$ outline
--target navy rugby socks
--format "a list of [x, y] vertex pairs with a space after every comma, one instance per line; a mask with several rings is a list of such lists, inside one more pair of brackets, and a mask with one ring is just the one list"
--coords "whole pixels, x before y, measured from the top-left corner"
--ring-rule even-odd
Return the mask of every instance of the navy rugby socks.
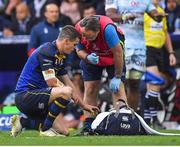
[[23, 128], [29, 129], [33, 129], [38, 130], [40, 129], [40, 126], [43, 122], [43, 120], [41, 120], [35, 119], [37, 120], [28, 118], [21, 117], [20, 122]]
[[44, 122], [42, 129], [42, 131], [45, 131], [52, 127], [53, 123], [55, 119], [58, 115], [66, 110], [66, 106], [67, 106], [69, 102], [70, 101], [62, 98], [58, 98], [56, 99], [51, 103], [49, 107], [48, 114]]
[[150, 120], [153, 119], [153, 121], [157, 120], [157, 110], [158, 102], [158, 98], [160, 95], [160, 93], [155, 91], [154, 91], [150, 90], [152, 91], [147, 92], [145, 99], [145, 107], [144, 114], [144, 118], [146, 122], [146, 123], [150, 124]]

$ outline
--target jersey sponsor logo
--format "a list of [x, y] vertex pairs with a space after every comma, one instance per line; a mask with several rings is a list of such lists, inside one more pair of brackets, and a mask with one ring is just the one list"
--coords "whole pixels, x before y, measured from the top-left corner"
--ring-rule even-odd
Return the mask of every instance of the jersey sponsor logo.
[[40, 103], [39, 101], [38, 106], [39, 109], [44, 109], [44, 103]]
[[158, 30], [156, 31], [161, 31], [163, 27], [163, 26], [162, 22], [158, 23], [159, 22], [152, 22], [150, 25], [150, 29], [151, 31], [155, 31]]
[[145, 67], [145, 63], [139, 60], [137, 60], [131, 59], [133, 60], [129, 59], [126, 59], [125, 61], [127, 66], [128, 65], [134, 64], [138, 66]]

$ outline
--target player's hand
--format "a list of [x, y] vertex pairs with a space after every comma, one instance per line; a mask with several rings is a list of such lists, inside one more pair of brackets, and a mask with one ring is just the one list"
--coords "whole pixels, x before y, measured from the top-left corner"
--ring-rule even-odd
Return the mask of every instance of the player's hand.
[[97, 115], [100, 111], [100, 110], [97, 106], [93, 106], [88, 104], [84, 104], [83, 108], [86, 112], [87, 111], [93, 115]]
[[90, 63], [95, 65], [99, 63], [99, 56], [96, 55], [96, 53], [92, 53], [88, 55], [87, 55], [86, 59], [87, 57], [87, 59]]
[[134, 20], [136, 17], [136, 15], [132, 13], [127, 13], [122, 15], [122, 20], [125, 21], [130, 20]]
[[109, 87], [112, 92], [117, 93], [119, 90], [120, 85], [122, 82], [120, 78], [113, 77], [115, 78], [112, 78], [110, 82]]

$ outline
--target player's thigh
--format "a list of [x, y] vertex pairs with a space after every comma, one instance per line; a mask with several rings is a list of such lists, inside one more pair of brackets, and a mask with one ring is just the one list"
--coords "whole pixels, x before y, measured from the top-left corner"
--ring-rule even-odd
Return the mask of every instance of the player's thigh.
[[68, 86], [64, 86], [62, 87], [56, 87], [52, 88], [51, 93], [50, 99], [49, 102], [50, 103], [55, 100], [55, 99], [60, 97], [66, 99], [66, 100], [72, 97], [72, 88]]
[[18, 93], [16, 93], [15, 98], [16, 105], [19, 110], [28, 116], [35, 117], [44, 118], [47, 114], [48, 108], [48, 104], [50, 97], [51, 89], [49, 88], [45, 88], [43, 89], [29, 90], [24, 92]]
[[103, 67], [93, 65], [85, 62], [86, 61], [81, 60], [80, 64], [81, 70], [82, 68], [82, 72], [83, 80], [86, 81], [94, 81], [101, 80], [102, 75]]

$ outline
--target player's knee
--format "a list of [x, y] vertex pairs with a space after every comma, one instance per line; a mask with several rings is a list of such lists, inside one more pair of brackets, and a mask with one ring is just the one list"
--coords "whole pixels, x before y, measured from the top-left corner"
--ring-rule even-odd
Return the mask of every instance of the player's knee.
[[72, 97], [72, 91], [73, 91], [71, 87], [67, 86], [63, 86], [65, 87], [56, 87], [54, 90], [54, 94], [53, 99], [59, 98], [59, 97], [63, 98], [67, 100]]
[[63, 96], [65, 97], [62, 97], [68, 99], [72, 97], [72, 95], [73, 89], [71, 87], [67, 86], [65, 86], [64, 88], [63, 86], [62, 93]]

